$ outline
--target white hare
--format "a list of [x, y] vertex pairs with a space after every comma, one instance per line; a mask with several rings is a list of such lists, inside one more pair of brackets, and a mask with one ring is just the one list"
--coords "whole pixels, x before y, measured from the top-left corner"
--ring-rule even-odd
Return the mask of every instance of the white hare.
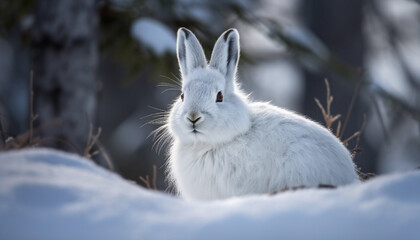
[[216, 43], [209, 64], [198, 40], [192, 32], [184, 28], [179, 28], [177, 35], [177, 54], [182, 77], [182, 94], [174, 103], [170, 111], [166, 127], [173, 140], [169, 154], [169, 176], [181, 196], [186, 199], [199, 200], [221, 199], [236, 196], [277, 192], [289, 187], [305, 186], [312, 187], [321, 184], [342, 185], [358, 181], [355, 166], [348, 151], [335, 136], [319, 124], [287, 110], [276, 107], [268, 103], [250, 102], [240, 90], [235, 80], [239, 56], [239, 35], [236, 29], [229, 29], [220, 36]]

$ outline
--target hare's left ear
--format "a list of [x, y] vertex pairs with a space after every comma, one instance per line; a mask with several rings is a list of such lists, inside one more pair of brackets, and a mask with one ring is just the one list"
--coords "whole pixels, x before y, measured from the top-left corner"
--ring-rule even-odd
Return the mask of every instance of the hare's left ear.
[[228, 87], [232, 84], [236, 73], [238, 64], [240, 47], [239, 40], [239, 35], [237, 29], [229, 29], [222, 34], [217, 41], [214, 47], [211, 58], [210, 63], [210, 67], [218, 70], [224, 75], [226, 79], [226, 83]]
[[198, 68], [206, 68], [207, 64], [207, 60], [206, 60], [204, 52], [201, 45], [195, 35], [189, 30], [185, 28], [179, 28], [177, 35], [177, 56], [183, 78], [183, 79], [187, 76], [194, 70]]

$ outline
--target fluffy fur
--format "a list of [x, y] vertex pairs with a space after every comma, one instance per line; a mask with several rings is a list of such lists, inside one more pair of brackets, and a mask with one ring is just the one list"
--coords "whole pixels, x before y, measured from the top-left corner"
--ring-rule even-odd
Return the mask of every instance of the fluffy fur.
[[[169, 176], [184, 199], [201, 200], [221, 199], [236, 196], [277, 192], [289, 187], [305, 186], [312, 187], [320, 184], [343, 185], [359, 180], [354, 164], [348, 151], [335, 136], [319, 124], [294, 113], [266, 103], [250, 102], [235, 83], [235, 78], [239, 56], [239, 33], [234, 29], [230, 29], [221, 35], [215, 45], [210, 62], [208, 64], [201, 46], [194, 33], [182, 27], [178, 30], [177, 43], [177, 55], [181, 71], [183, 99], [177, 99], [171, 109], [165, 126], [173, 140], [170, 148], [169, 169]], [[219, 91], [223, 96], [223, 102], [217, 102], [216, 98]]]

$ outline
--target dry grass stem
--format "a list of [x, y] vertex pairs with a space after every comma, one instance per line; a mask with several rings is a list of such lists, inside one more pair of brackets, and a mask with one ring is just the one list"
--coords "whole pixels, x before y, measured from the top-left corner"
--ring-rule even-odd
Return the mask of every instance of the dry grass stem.
[[147, 189], [151, 189], [150, 180], [148, 175], [147, 174], [145, 178], [141, 176], [139, 178], [145, 185]]
[[[315, 101], [321, 111], [327, 128], [332, 132], [332, 126], [341, 116], [340, 114], [334, 115], [331, 114], [331, 107], [333, 100], [333, 96], [331, 96], [329, 83], [327, 79], [323, 80], [325, 81], [327, 93], [326, 102], [326, 110], [317, 98], [315, 98]], [[340, 122], [338, 123], [337, 132], [341, 131], [340, 130], [341, 124]]]
[[[41, 144], [41, 142], [50, 141], [57, 141], [65, 143], [70, 145], [69, 142], [62, 139], [55, 138], [49, 137], [39, 138], [41, 137], [34, 137], [36, 134], [47, 128], [53, 127], [59, 124], [61, 122], [58, 120], [54, 120], [47, 124], [34, 128], [31, 129], [33, 130], [28, 130], [14, 137], [10, 136], [6, 137], [5, 144], [2, 149], [3, 150], [15, 149], [19, 149], [32, 146], [36, 146]], [[30, 136], [32, 133], [32, 140], [30, 140]], [[82, 152], [78, 151], [76, 152], [79, 154]]]
[[341, 128], [341, 121], [339, 121], [337, 126], [336, 133], [336, 137], [339, 137]]
[[99, 154], [100, 151], [98, 150], [91, 152], [93, 148], [98, 141], [102, 131], [101, 128], [98, 128], [97, 134], [93, 135], [93, 125], [91, 124], [90, 123], [89, 128], [88, 139], [87, 146], [85, 147], [83, 156], [87, 158], [91, 158], [96, 155]]
[[29, 130], [28, 145], [31, 146], [35, 144], [33, 137], [33, 122], [37, 119], [38, 115], [34, 114], [33, 109], [33, 99], [34, 95], [33, 86], [33, 71], [32, 69], [30, 73], [29, 86], [29, 103], [30, 107], [29, 112]]
[[356, 131], [356, 132], [351, 135], [351, 136], [344, 140], [342, 140], [343, 145], [348, 146], [348, 142], [353, 139], [360, 136], [361, 132], [360, 134], [360, 131]]
[[114, 171], [115, 171], [115, 168], [110, 156], [107, 153], [104, 149], [102, 145], [99, 141], [98, 141], [96, 145], [98, 149], [99, 152], [103, 158], [106, 163], [107, 163], [109, 170]]
[[357, 97], [360, 89], [361, 84], [363, 79], [364, 71], [362, 68], [359, 72], [359, 77], [354, 90], [350, 104], [347, 110], [346, 116], [344, 122], [340, 135], [338, 135], [340, 139], [342, 138], [345, 130], [347, 126], [351, 113], [355, 103]]
[[377, 176], [373, 173], [366, 173], [362, 172], [361, 168], [357, 168], [356, 170], [360, 180], [363, 181], [369, 180], [369, 179], [374, 177]]
[[[360, 138], [365, 126], [366, 122], [366, 114], [363, 115], [363, 119], [359, 130], [352, 134], [351, 136], [344, 140], [341, 140], [342, 137], [348, 121], [357, 96], [358, 94], [361, 82], [361, 79], [360, 79], [353, 93], [352, 100], [347, 111], [345, 123], [342, 126], [339, 120], [338, 122], [335, 135], [340, 139], [344, 145], [348, 148], [349, 142], [355, 138], [355, 144], [352, 150], [350, 151], [352, 159], [354, 159], [356, 154], [362, 152], [359, 146], [360, 142]], [[331, 115], [331, 105], [333, 101], [333, 97], [331, 96], [329, 84], [326, 78], [325, 81], [327, 91], [327, 95], [326, 108], [323, 107], [319, 100], [315, 98], [315, 101], [320, 109], [324, 118], [326, 127], [332, 132], [332, 126], [335, 121], [337, 121], [340, 115], [334, 115], [336, 116]], [[369, 179], [376, 175], [372, 173], [365, 173], [359, 168], [357, 168], [357, 173], [362, 181]], [[297, 190], [295, 188], [291, 190]], [[290, 190], [289, 188], [284, 190]], [[296, 188], [298, 189], [302, 187]]]
[[[356, 138], [355, 145], [351, 151], [350, 150], [353, 160], [357, 153], [361, 153], [361, 149], [359, 148], [360, 138], [365, 126], [366, 120], [366, 116], [364, 113], [362, 123], [359, 130], [354, 133], [349, 137], [344, 140], [341, 140], [345, 129], [345, 125], [341, 125], [341, 121], [338, 121], [335, 134], [342, 142], [347, 148], [350, 141]], [[331, 115], [331, 106], [333, 101], [333, 97], [331, 95], [330, 87], [329, 83], [327, 79], [325, 79], [326, 91], [327, 89], [326, 107], [323, 106], [317, 98], [315, 98], [315, 101], [322, 113], [325, 123], [326, 127], [332, 132], [332, 126], [340, 117], [340, 115]], [[355, 99], [359, 91], [361, 80], [360, 80], [353, 94], [352, 100], [350, 104], [349, 108], [347, 112], [346, 119], [348, 121], [351, 111], [354, 105]]]
[[156, 165], [153, 165], [153, 171], [152, 180], [152, 184], [150, 181], [149, 175], [147, 175], [144, 177], [140, 176], [139, 179], [143, 182], [147, 189], [157, 190], [157, 169]]
[[366, 122], [366, 113], [365, 115], [364, 113], [363, 118], [360, 128], [358, 132], [359, 132], [358, 136], [356, 138], [355, 144], [351, 152], [351, 153], [353, 160], [356, 154], [361, 152], [361, 150], [359, 146], [360, 142], [360, 137], [362, 132], [363, 132]]

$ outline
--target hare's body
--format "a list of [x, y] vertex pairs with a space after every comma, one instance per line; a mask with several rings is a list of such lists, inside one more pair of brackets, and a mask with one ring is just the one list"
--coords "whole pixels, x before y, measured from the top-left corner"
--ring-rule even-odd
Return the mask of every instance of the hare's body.
[[272, 193], [280, 191], [288, 187], [297, 187], [301, 186], [312, 187], [321, 184], [341, 185], [349, 183], [358, 178], [348, 151], [330, 132], [320, 125], [288, 111], [265, 103], [251, 103], [250, 110], [251, 126], [247, 132], [239, 135], [231, 141], [215, 145], [200, 143], [183, 144], [176, 140], [171, 150], [171, 174], [181, 195], [188, 199], [217, 199], [250, 194]]
[[178, 56], [183, 76], [183, 90], [182, 99], [177, 100], [172, 107], [168, 123], [169, 130], [174, 139], [170, 152], [169, 167], [170, 176], [181, 196], [187, 199], [197, 199], [201, 200], [216, 199], [252, 194], [277, 192], [286, 188], [303, 186], [310, 187], [321, 184], [342, 185], [357, 181], [358, 177], [349, 152], [334, 135], [320, 125], [299, 115], [266, 103], [252, 103], [239, 91], [234, 82], [234, 76], [239, 56], [239, 37], [235, 30], [228, 31], [219, 38], [208, 67], [201, 47], [193, 34], [184, 28], [178, 31]]

